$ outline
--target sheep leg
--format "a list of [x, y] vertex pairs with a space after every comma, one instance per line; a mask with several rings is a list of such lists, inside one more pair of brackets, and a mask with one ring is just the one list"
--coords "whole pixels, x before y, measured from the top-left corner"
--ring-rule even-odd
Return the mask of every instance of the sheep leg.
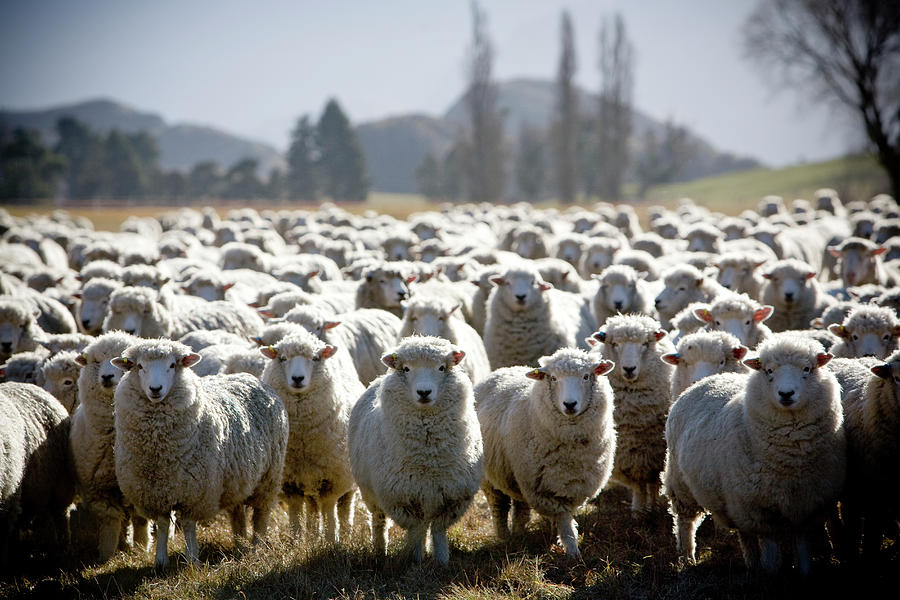
[[407, 537], [406, 541], [407, 549], [412, 559], [417, 563], [421, 563], [424, 556], [424, 549], [425, 537], [427, 529], [425, 523], [417, 523], [407, 531]]
[[648, 483], [645, 487], [647, 506], [650, 509], [654, 509], [659, 506], [660, 506], [661, 502], [660, 490], [661, 486], [659, 483]]
[[449, 562], [449, 547], [447, 529], [433, 521], [431, 527], [431, 534], [434, 558], [439, 565], [446, 566]]
[[483, 490], [489, 505], [493, 524], [496, 536], [501, 539], [507, 539], [510, 533], [508, 525], [508, 519], [511, 503], [511, 498], [498, 490], [489, 486], [485, 486]]
[[105, 562], [114, 555], [119, 544], [122, 527], [122, 517], [106, 517], [101, 520], [99, 531], [99, 539], [98, 548], [99, 558], [101, 562]]
[[639, 513], [645, 509], [646, 503], [644, 497], [644, 492], [642, 484], [631, 484], [629, 486], [632, 492], [631, 511], [633, 515]]
[[299, 538], [302, 532], [301, 520], [304, 502], [302, 497], [296, 496], [291, 496], [287, 498], [290, 527], [293, 535]]
[[759, 568], [761, 560], [759, 542], [757, 536], [744, 534], [738, 531], [738, 537], [746, 567], [751, 571], [755, 571]]
[[384, 512], [377, 508], [371, 510], [371, 525], [374, 551], [377, 556], [381, 557], [385, 555], [387, 529], [386, 524], [386, 516]]
[[119, 529], [117, 550], [127, 551], [132, 547], [133, 539], [133, 533], [132, 524], [130, 516], [126, 513], [122, 519], [121, 525]]
[[133, 528], [133, 537], [134, 545], [143, 552], [147, 552], [149, 548], [149, 522], [147, 518], [136, 514], [132, 516]]
[[168, 545], [171, 521], [168, 515], [155, 520], [156, 530], [156, 547], [155, 568], [159, 571], [164, 570], [168, 563]]
[[803, 576], [807, 576], [809, 574], [811, 566], [811, 562], [809, 546], [805, 535], [801, 533], [796, 535], [794, 538], [794, 545], [795, 559], [798, 569]]
[[512, 531], [513, 535], [523, 535], [530, 520], [531, 516], [531, 509], [527, 502], [515, 500], [512, 504]]
[[257, 504], [253, 509], [253, 531], [252, 544], [256, 545], [260, 540], [264, 539], [267, 533], [272, 508], [275, 498], [272, 498], [272, 502]]
[[185, 519], [183, 521], [183, 527], [187, 557], [189, 564], [194, 565], [199, 565], [199, 546], [197, 538], [197, 526], [196, 521]]
[[353, 511], [355, 503], [355, 491], [350, 491], [339, 498], [337, 502], [337, 510], [340, 529], [340, 539], [348, 540], [352, 534], [353, 520]]
[[676, 539], [676, 549], [680, 556], [692, 564], [696, 564], [696, 532], [704, 518], [704, 513], [700, 512], [681, 514], [677, 513], [673, 515], [673, 527]]
[[332, 544], [336, 542], [336, 499], [332, 497], [320, 498], [319, 502], [319, 506], [322, 516], [325, 538], [328, 543]]
[[235, 545], [237, 545], [239, 540], [247, 538], [246, 515], [245, 509], [243, 505], [237, 505], [232, 510], [230, 515], [231, 521], [231, 527]]
[[580, 553], [578, 546], [578, 536], [577, 525], [572, 515], [567, 513], [557, 516], [557, 528], [560, 541], [564, 548], [567, 555], [572, 558], [580, 558]]
[[316, 499], [309, 497], [305, 497], [306, 507], [307, 512], [306, 517], [306, 536], [307, 540], [314, 540], [318, 538], [319, 532], [319, 517], [320, 510]]
[[776, 540], [769, 538], [765, 538], [759, 537], [760, 559], [760, 565], [766, 573], [774, 574], [780, 569], [781, 563], [781, 555], [779, 546]]

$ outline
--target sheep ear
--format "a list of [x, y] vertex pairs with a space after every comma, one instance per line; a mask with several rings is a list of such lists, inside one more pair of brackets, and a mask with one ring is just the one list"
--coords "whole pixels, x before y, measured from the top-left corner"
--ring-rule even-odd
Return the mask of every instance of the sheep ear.
[[595, 376], [601, 376], [607, 373], [613, 369], [615, 365], [614, 361], [605, 360], [601, 360], [594, 364], [593, 371]]
[[260, 353], [270, 359], [274, 359], [277, 357], [277, 353], [273, 345], [268, 346], [260, 347]]
[[260, 306], [261, 306], [259, 302], [250, 302], [252, 303], [248, 303], [248, 306], [252, 308], [260, 308]]
[[79, 274], [77, 275], [74, 276], [74, 277], [76, 281], [81, 282], [83, 281], [83, 276]]
[[480, 287], [480, 282], [477, 280], [470, 280], [470, 283], [477, 287]]
[[314, 278], [318, 276], [320, 272], [319, 270], [314, 270], [307, 274], [307, 278], [310, 279]]
[[6, 374], [6, 365], [2, 365], [4, 366], [0, 366], [0, 379], [5, 380]]
[[536, 380], [542, 380], [547, 376], [546, 372], [539, 369], [534, 369], [529, 371], [524, 375], [527, 377]]
[[583, 340], [591, 347], [595, 346], [598, 342], [597, 340], [596, 340], [592, 337], [587, 337]]
[[[416, 275], [411, 275], [413, 276], [408, 276], [404, 279], [406, 284], [410, 284], [416, 281], [417, 277]], [[422, 277], [422, 282], [426, 281], [430, 278], [430, 274], [426, 277], [424, 274]]]
[[833, 246], [829, 246], [827, 249], [830, 254], [835, 258], [840, 258], [841, 254], [840, 250]]
[[226, 283], [222, 285], [222, 290], [223, 292], [228, 290], [232, 288], [235, 284], [234, 282], [230, 283]]
[[341, 324], [341, 321], [328, 321], [323, 325], [323, 329], [326, 330], [336, 327]]
[[764, 306], [756, 310], [752, 319], [757, 322], [762, 322], [768, 319], [771, 315], [774, 309], [772, 305], [764, 305]]
[[451, 315], [460, 308], [461, 304], [457, 303], [447, 312], [447, 316], [449, 316]]
[[262, 344], [262, 340], [261, 336], [248, 336], [248, 340], [255, 344], [260, 345]]
[[816, 317], [810, 321], [810, 326], [815, 329], [822, 329], [824, 324], [824, 323], [821, 317]]
[[382, 363], [383, 363], [390, 368], [395, 369], [397, 368], [398, 354], [394, 353], [384, 355], [381, 359]]
[[814, 272], [808, 272], [805, 277], [808, 280], [814, 278], [816, 275], [816, 273]]
[[833, 354], [825, 352], [816, 354], [816, 359], [817, 367], [821, 367], [829, 363], [833, 357]]
[[708, 323], [713, 322], [713, 317], [709, 309], [705, 308], [698, 308], [694, 310], [694, 316], [701, 321]]
[[189, 368], [198, 363], [202, 358], [200, 354], [193, 352], [181, 358], [180, 362], [183, 367]]
[[704, 284], [705, 280], [706, 279], [702, 277], [695, 279], [695, 285], [696, 287], [700, 287]]
[[668, 332], [663, 329], [659, 329], [654, 332], [654, 336], [656, 341], [660, 341], [662, 339], [667, 335], [668, 335]]
[[319, 354], [319, 358], [325, 359], [329, 358], [337, 352], [338, 348], [330, 345], [326, 345]]
[[452, 365], [457, 365], [463, 360], [466, 355], [464, 351], [460, 350], [455, 350], [450, 353], [450, 358]]
[[745, 346], [742, 345], [732, 348], [732, 354], [736, 360], [741, 360], [747, 353], [749, 349]]
[[762, 277], [767, 280], [771, 280], [772, 279], [772, 275], [769, 273], [764, 273], [763, 272]]
[[543, 292], [553, 289], [553, 285], [547, 282], [542, 282], [538, 284], [539, 289]]
[[134, 364], [131, 360], [125, 357], [117, 357], [110, 360], [110, 363], [117, 368], [123, 371], [129, 371], [133, 368]]
[[158, 284], [161, 286], [162, 286], [168, 283], [171, 279], [170, 277], [163, 277], [159, 280]]
[[506, 280], [504, 278], [500, 277], [494, 277], [489, 280], [495, 285], [498, 286], [502, 286], [506, 284]]
[[606, 336], [606, 335], [605, 331], [601, 330], [592, 334], [592, 337], [596, 340], [601, 342], [605, 342]]
[[78, 299], [82, 299], [83, 297], [83, 296], [82, 292], [78, 291], [80, 292], [75, 292], [71, 294], [73, 298]]
[[257, 311], [260, 315], [267, 318], [271, 318], [275, 317], [275, 313], [269, 309], [267, 308], [261, 308], [257, 309]]
[[75, 362], [80, 365], [84, 367], [87, 363], [87, 359], [85, 353], [80, 353], [82, 354], [77, 355], [75, 359]]
[[885, 379], [889, 379], [891, 376], [891, 368], [889, 363], [882, 364], [871, 367], [871, 372], [880, 378]]
[[841, 338], [845, 338], [849, 337], [849, 333], [843, 325], [839, 324], [833, 324], [828, 326], [828, 331], [833, 334]]
[[569, 274], [568, 270], [567, 272], [563, 273], [561, 277], [562, 280], [565, 281], [567, 280]]
[[762, 365], [759, 358], [749, 358], [751, 359], [743, 360], [743, 364], [752, 369], [758, 371], [762, 369]]
[[638, 281], [639, 280], [645, 280], [648, 276], [650, 274], [644, 271], [642, 271], [637, 274]]
[[663, 361], [669, 364], [678, 366], [679, 362], [679, 353], [667, 353], [660, 357]]
[[887, 251], [887, 247], [886, 246], [882, 246], [874, 249], [869, 252], [870, 257], [871, 256], [875, 256], [880, 255], [886, 252]]

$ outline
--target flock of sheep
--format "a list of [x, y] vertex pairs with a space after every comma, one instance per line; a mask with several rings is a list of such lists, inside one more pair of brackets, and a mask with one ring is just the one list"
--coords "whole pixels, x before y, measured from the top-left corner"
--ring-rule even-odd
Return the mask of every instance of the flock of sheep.
[[198, 561], [197, 526], [227, 511], [236, 540], [247, 536], [250, 506], [254, 541], [265, 536], [272, 511], [285, 506], [292, 534], [337, 543], [349, 535], [359, 497], [369, 513], [374, 552], [384, 554], [388, 521], [405, 529], [411, 556], [421, 561], [429, 538], [436, 562], [449, 562], [448, 529], [464, 515], [480, 488], [487, 500], [497, 537], [523, 532], [534, 511], [553, 522], [566, 555], [579, 556], [576, 511], [611, 484], [630, 489], [634, 515], [669, 509], [679, 555], [694, 562], [697, 528], [707, 514], [738, 533], [747, 566], [773, 572], [789, 564], [807, 573], [813, 559], [832, 551], [846, 559], [879, 552], [884, 534], [895, 534], [898, 508], [892, 467], [900, 456], [900, 207], [890, 195], [844, 204], [833, 190], [821, 189], [812, 201], [765, 197], [757, 209], [730, 218], [684, 200], [673, 210], [653, 206], [644, 231], [631, 206], [600, 203], [590, 209], [536, 210], [528, 206], [455, 205], [402, 220], [372, 213], [357, 217], [331, 204], [314, 211], [190, 210], [125, 220], [119, 233], [94, 231], [91, 222], [64, 213], [16, 218], [0, 210], [0, 565], [7, 565], [9, 549], [27, 535], [62, 549], [69, 540], [68, 516], [74, 504], [94, 519], [98, 557], [102, 562], [128, 546], [156, 547], [155, 567], [165, 568], [175, 519], [184, 531], [188, 561]]

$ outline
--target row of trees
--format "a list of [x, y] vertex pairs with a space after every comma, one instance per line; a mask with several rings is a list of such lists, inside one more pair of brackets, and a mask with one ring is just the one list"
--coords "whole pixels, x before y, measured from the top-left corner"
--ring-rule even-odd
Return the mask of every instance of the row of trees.
[[158, 145], [154, 137], [145, 132], [127, 133], [114, 129], [106, 133], [94, 131], [86, 124], [71, 117], [63, 117], [56, 124], [56, 143], [51, 147], [45, 144], [37, 130], [0, 130], [0, 200], [24, 200], [52, 197], [76, 200], [100, 198], [181, 200], [206, 198], [283, 200], [288, 198], [315, 201], [323, 194], [335, 199], [357, 201], [366, 199], [369, 187], [363, 154], [349, 121], [335, 100], [329, 100], [318, 123], [313, 124], [308, 116], [301, 117], [295, 130], [286, 171], [275, 167], [264, 180], [259, 174], [259, 162], [252, 158], [244, 158], [225, 168], [211, 161], [197, 163], [188, 172], [160, 169]]

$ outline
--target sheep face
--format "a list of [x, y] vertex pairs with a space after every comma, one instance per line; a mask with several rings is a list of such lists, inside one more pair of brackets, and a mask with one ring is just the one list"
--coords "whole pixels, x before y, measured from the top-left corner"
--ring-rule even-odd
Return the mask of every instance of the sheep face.
[[678, 352], [661, 355], [661, 360], [675, 366], [678, 372], [686, 374], [687, 385], [691, 385], [709, 376], [731, 370], [726, 368], [729, 362], [734, 365], [743, 359], [748, 352], [748, 348], [740, 344], [738, 340], [729, 335], [726, 339], [699, 339], [693, 336], [711, 335], [702, 333], [688, 335], [679, 342]]
[[593, 338], [605, 344], [604, 355], [609, 356], [620, 369], [623, 377], [628, 382], [634, 382], [639, 379], [646, 356], [654, 350], [657, 342], [668, 334], [665, 330], [660, 329], [655, 331], [629, 334], [608, 333], [602, 330], [593, 334]]
[[789, 306], [798, 301], [804, 294], [806, 290], [811, 284], [811, 280], [815, 277], [816, 273], [810, 270], [802, 270], [788, 266], [777, 268], [767, 273], [763, 274], [763, 278], [769, 281], [769, 285], [775, 290], [775, 298], [786, 305]]
[[193, 351], [185, 354], [169, 354], [162, 357], [154, 356], [149, 357], [140, 355], [133, 358], [121, 357], [111, 359], [109, 363], [120, 371], [120, 378], [123, 371], [137, 370], [139, 385], [145, 396], [152, 402], [160, 402], [164, 400], [175, 385], [180, 369], [188, 368], [199, 362], [201, 356]]
[[717, 245], [720, 237], [715, 235], [710, 232], [702, 231], [693, 231], [688, 234], [688, 251], [695, 252], [708, 252], [712, 253], [717, 251]]
[[401, 333], [404, 337], [415, 334], [426, 336], [441, 337], [447, 339], [449, 334], [447, 322], [460, 305], [438, 304], [417, 304], [407, 307], [404, 313], [404, 321], [401, 327]]
[[30, 326], [36, 316], [24, 310], [4, 310], [0, 322], [0, 358], [7, 358], [18, 350], [20, 341]]
[[61, 369], [45, 370], [43, 388], [57, 398], [60, 399], [73, 393], [75, 389], [77, 378], [77, 367], [73, 370], [63, 370]]
[[613, 273], [607, 273], [599, 277], [600, 285], [597, 293], [602, 303], [607, 310], [618, 312], [626, 312], [634, 306], [636, 297], [638, 293], [637, 286], [638, 277], [631, 277], [619, 272]]
[[755, 270], [762, 265], [764, 261], [744, 260], [740, 261], [734, 261], [720, 262], [714, 266], [719, 270], [716, 278], [718, 283], [727, 289], [738, 291], [743, 291], [747, 281], [751, 279]]
[[402, 260], [413, 260], [408, 243], [401, 240], [389, 240], [382, 246], [387, 260], [395, 261]]
[[[760, 378], [764, 379], [763, 388], [769, 391], [762, 399], [777, 410], [797, 411], [803, 409], [808, 403], [819, 399], [816, 395], [807, 393], [809, 388], [806, 383], [810, 376], [815, 377], [814, 371], [828, 363], [832, 357], [830, 353], [821, 352], [814, 355], [791, 354], [788, 358], [784, 353], [780, 353], [776, 360], [762, 352], [760, 357], [746, 360], [744, 364], [757, 372], [750, 376], [759, 384]], [[757, 400], [753, 398], [747, 401]]]
[[440, 360], [430, 357], [414, 355], [403, 359], [396, 353], [385, 355], [382, 360], [402, 382], [407, 392], [408, 403], [414, 407], [423, 408], [434, 406], [442, 398], [441, 389], [451, 369], [460, 363], [465, 356], [464, 352], [454, 348]]
[[683, 274], [676, 273], [664, 278], [665, 287], [655, 299], [655, 306], [658, 312], [671, 312], [674, 307], [682, 307], [687, 305], [691, 297], [690, 292], [702, 285], [704, 281], [702, 277], [687, 277]]
[[582, 368], [575, 364], [570, 365], [556, 364], [549, 366], [543, 366], [527, 373], [526, 376], [536, 380], [547, 386], [547, 396], [555, 409], [564, 415], [575, 417], [580, 415], [589, 408], [594, 397], [593, 390], [596, 378], [605, 374], [614, 367], [616, 363], [606, 360], [601, 360]]
[[201, 298], [209, 302], [224, 300], [226, 291], [231, 288], [234, 284], [225, 284], [210, 276], [195, 276], [183, 287], [184, 291], [190, 295]]
[[375, 298], [379, 306], [387, 308], [401, 307], [402, 303], [409, 295], [409, 289], [408, 284], [414, 281], [415, 277], [404, 277], [400, 272], [378, 269], [366, 275], [367, 284], [374, 286]]
[[861, 357], [870, 356], [878, 358], [885, 358], [898, 349], [898, 339], [900, 339], [900, 325], [896, 325], [886, 330], [883, 324], [854, 323], [851, 316], [847, 321], [847, 325], [829, 325], [829, 331], [842, 339], [848, 350], [847, 356]]
[[499, 288], [497, 292], [500, 296], [502, 302], [510, 309], [517, 312], [525, 311], [543, 301], [542, 294], [553, 287], [552, 285], [540, 279], [538, 275], [527, 271], [509, 271], [502, 277], [495, 277], [490, 280]]
[[896, 402], [900, 403], [900, 361], [897, 356], [891, 356], [889, 361], [871, 368], [872, 373], [881, 379], [887, 384], [891, 384], [893, 397]]
[[567, 239], [560, 242], [557, 251], [557, 257], [562, 259], [576, 267], [581, 257], [582, 251], [581, 244], [576, 240], [571, 240]]
[[774, 309], [769, 305], [754, 307], [750, 305], [736, 307], [727, 307], [723, 308], [714, 306], [710, 309], [698, 308], [695, 312], [695, 317], [709, 324], [709, 330], [724, 331], [734, 336], [744, 344], [750, 339], [755, 328], [761, 323], [770, 317]]
[[313, 352], [302, 353], [290, 352], [291, 347], [281, 348], [270, 346], [261, 348], [260, 352], [268, 358], [279, 361], [283, 369], [283, 377], [287, 387], [296, 393], [304, 392], [310, 385], [317, 370], [318, 363], [333, 356], [338, 349], [333, 346], [327, 345]]
[[829, 247], [829, 252], [839, 260], [841, 277], [846, 287], [872, 282], [876, 284], [877, 257], [886, 251], [886, 247], [876, 247], [872, 248], [865, 244], [859, 243], [844, 244], [840, 249]]
[[279, 280], [296, 285], [305, 291], [309, 292], [313, 291], [310, 287], [310, 280], [320, 274], [318, 270], [308, 271], [310, 270], [298, 267], [287, 267], [278, 271], [275, 275]]
[[526, 230], [517, 233], [513, 243], [512, 250], [524, 258], [535, 258], [539, 248], [539, 241], [537, 232]]
[[585, 262], [587, 274], [592, 274], [599, 273], [612, 264], [614, 254], [619, 250], [618, 245], [604, 244], [592, 244], [588, 249]]

